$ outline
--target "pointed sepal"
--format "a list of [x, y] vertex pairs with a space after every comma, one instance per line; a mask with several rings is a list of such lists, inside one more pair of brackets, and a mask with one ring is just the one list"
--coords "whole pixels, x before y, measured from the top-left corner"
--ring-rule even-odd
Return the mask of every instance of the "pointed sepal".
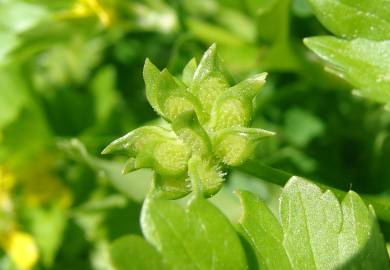
[[218, 131], [213, 138], [213, 145], [215, 154], [222, 160], [222, 162], [230, 166], [236, 166], [240, 165], [253, 155], [258, 143], [265, 138], [275, 135], [275, 133], [266, 130], [253, 128], [239, 128], [229, 128]]
[[266, 73], [262, 73], [253, 76], [228, 89], [228, 90], [221, 94], [213, 106], [211, 114], [210, 125], [214, 130], [233, 127], [243, 127], [247, 126], [251, 123], [253, 112], [253, 100], [265, 83]]

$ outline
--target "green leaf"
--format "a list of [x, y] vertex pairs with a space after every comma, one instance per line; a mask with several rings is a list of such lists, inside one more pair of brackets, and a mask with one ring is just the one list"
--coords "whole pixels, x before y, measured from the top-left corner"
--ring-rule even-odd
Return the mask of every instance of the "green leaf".
[[390, 269], [389, 259], [380, 229], [377, 223], [375, 213], [372, 206], [367, 207], [359, 196], [354, 192], [350, 191], [343, 200], [341, 206], [343, 217], [343, 221], [342, 230], [339, 237], [341, 245], [339, 245], [340, 255], [345, 258], [353, 258], [348, 262], [344, 263], [345, 267], [367, 269]]
[[124, 194], [129, 198], [135, 201], [139, 202], [143, 201], [149, 189], [150, 181], [152, 178], [152, 172], [148, 170], [139, 170], [127, 175], [123, 175], [121, 172], [121, 163], [114, 161], [110, 161], [97, 158], [89, 153], [83, 144], [77, 139], [59, 141], [58, 144], [59, 148], [70, 158], [76, 160], [77, 162], [84, 163], [99, 175], [107, 179], [112, 185], [116, 189]]
[[93, 79], [91, 83], [91, 91], [93, 95], [95, 104], [95, 113], [97, 121], [103, 122], [108, 120], [108, 118], [114, 109], [120, 102], [120, 97], [116, 91], [115, 84], [117, 75], [113, 66], [105, 66], [99, 70]]
[[329, 36], [317, 37], [306, 38], [304, 41], [307, 46], [329, 64], [328, 70], [351, 83], [355, 87], [359, 90], [359, 94], [379, 102], [386, 103], [390, 103], [390, 41], [372, 41], [361, 38], [349, 41]]
[[162, 270], [167, 269], [160, 254], [156, 251], [154, 247], [152, 246], [141, 237], [136, 235], [128, 235], [120, 238], [113, 242], [111, 246], [110, 253], [113, 264], [117, 270], [138, 270], [142, 269], [149, 270]]
[[345, 196], [341, 204], [330, 190], [324, 192], [317, 186], [305, 180], [293, 176], [284, 188], [280, 198], [279, 212], [280, 216], [280, 223], [266, 207], [264, 203], [248, 192], [238, 192], [244, 211], [239, 227], [240, 231], [254, 249], [259, 265], [265, 269], [380, 269], [390, 269], [389, 258], [387, 254], [383, 237], [379, 229], [374, 212], [371, 206], [367, 207], [357, 194], [351, 191]]
[[250, 192], [241, 191], [236, 193], [239, 197], [243, 208], [243, 214], [238, 229], [254, 249], [259, 265], [261, 269], [275, 269], [285, 270], [292, 269], [290, 262], [283, 245], [283, 229], [276, 218], [262, 201]]
[[9, 67], [0, 69], [0, 130], [10, 123], [15, 119], [16, 119], [23, 106], [26, 101], [27, 88], [17, 71]]
[[189, 269], [220, 270], [231, 269], [247, 269], [245, 255], [238, 236], [229, 222], [223, 214], [212, 205], [204, 199], [200, 197], [194, 197], [184, 209], [172, 201], [158, 200], [152, 198], [148, 198], [143, 206], [141, 222], [144, 235], [149, 242], [152, 243], [163, 256], [171, 269]]
[[316, 15], [323, 25], [336, 35], [348, 38], [356, 38], [360, 37], [375, 40], [383, 40], [390, 39], [390, 2], [387, 0], [325, 0], [309, 0]]
[[297, 107], [293, 107], [286, 112], [285, 115], [284, 135], [289, 142], [297, 146], [302, 147], [306, 146], [313, 139], [323, 134], [325, 130], [324, 123], [319, 118], [308, 111], [301, 109]]
[[52, 266], [53, 262], [54, 263], [57, 252], [63, 240], [64, 232], [66, 227], [67, 221], [67, 211], [61, 207], [56, 205], [51, 205], [50, 207], [44, 208], [40, 208], [36, 207], [27, 209], [27, 216], [29, 220], [31, 228], [32, 233], [37, 242], [41, 255], [41, 259], [43, 263], [46, 267]]
[[363, 201], [352, 191], [347, 194], [341, 204], [331, 191], [322, 192], [320, 188], [313, 184], [297, 177], [292, 177], [284, 188], [280, 201], [280, 210], [281, 222], [284, 233], [284, 246], [294, 269], [334, 269], [341, 266], [345, 269], [389, 269], [389, 261], [382, 236], [379, 230], [374, 213], [366, 207]]

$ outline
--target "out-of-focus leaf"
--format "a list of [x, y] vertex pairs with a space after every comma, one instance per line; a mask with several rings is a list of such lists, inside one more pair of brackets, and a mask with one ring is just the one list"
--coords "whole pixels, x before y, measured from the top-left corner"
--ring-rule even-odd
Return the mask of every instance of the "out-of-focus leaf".
[[145, 241], [142, 237], [135, 235], [130, 235], [128, 236], [122, 237], [112, 243], [110, 252], [112, 261], [117, 270], [139, 270], [143, 269], [148, 270], [162, 270], [167, 269], [160, 254], [156, 250], [152, 245]]
[[164, 257], [168, 265], [172, 269], [215, 269], [247, 269], [245, 255], [238, 236], [229, 222], [216, 208], [204, 199], [199, 197], [195, 197], [189, 203], [185, 210], [174, 202], [148, 198], [145, 203], [143, 208], [141, 221], [143, 232], [147, 240], [154, 245], [157, 249]]
[[237, 47], [245, 45], [245, 41], [241, 37], [236, 34], [229, 31], [217, 25], [204, 22], [200, 20], [190, 18], [187, 21], [187, 25], [192, 33], [196, 36], [201, 40], [209, 44], [211, 44], [215, 42], [223, 46], [224, 45], [235, 46]]
[[390, 103], [390, 41], [373, 41], [359, 38], [351, 41], [335, 38], [337, 37], [324, 36], [307, 38], [304, 41], [306, 45], [329, 64], [328, 70], [351, 83], [354, 87], [358, 89], [360, 95], [374, 100], [378, 102], [386, 103]]
[[115, 161], [109, 161], [97, 158], [89, 154], [83, 144], [76, 139], [69, 141], [63, 141], [58, 144], [62, 150], [72, 158], [77, 160], [83, 162], [95, 171], [99, 175], [108, 179], [115, 188], [133, 200], [137, 201], [141, 201], [144, 199], [150, 185], [150, 182], [152, 178], [152, 172], [148, 170], [137, 170], [131, 174], [125, 175], [121, 175], [122, 168], [122, 164]]
[[292, 7], [292, 9], [297, 16], [304, 17], [308, 17], [312, 15], [313, 15], [313, 11], [308, 2], [308, 0], [293, 0]]
[[18, 115], [23, 106], [26, 99], [26, 87], [21, 77], [17, 72], [16, 72], [9, 67], [7, 69], [5, 68], [0, 69], [0, 130], [5, 126], [14, 120]]
[[358, 38], [358, 37], [376, 40], [383, 40], [390, 39], [390, 2], [387, 0], [325, 0], [309, 0], [316, 15], [321, 22], [326, 27], [333, 33], [339, 36], [350, 38]]
[[13, 33], [19, 33], [26, 30], [31, 27], [35, 24], [41, 19], [48, 15], [48, 13], [44, 7], [31, 4], [26, 1], [13, 0], [13, 1], [6, 0], [1, 2], [0, 9], [0, 29], [6, 29]]
[[54, 261], [57, 252], [62, 240], [67, 220], [66, 210], [58, 205], [53, 205], [46, 209], [42, 207], [29, 208], [27, 213], [29, 220], [31, 224], [31, 228], [33, 235], [37, 242], [42, 257], [41, 259], [44, 264], [48, 267], [50, 267]]
[[285, 138], [297, 146], [303, 147], [309, 143], [312, 139], [322, 134], [325, 128], [323, 122], [317, 117], [308, 112], [298, 108], [292, 108], [286, 112], [285, 119], [285, 124], [284, 131], [283, 135], [287, 137]]
[[299, 67], [299, 60], [292, 48], [290, 42], [290, 22], [289, 24], [290, 16], [290, 0], [266, 0], [262, 1], [256, 1], [258, 6], [256, 10], [258, 31], [259, 38], [266, 44], [263, 49], [262, 55], [260, 59], [260, 64], [263, 69], [268, 71], [277, 70], [292, 70], [296, 71]]
[[110, 114], [115, 107], [119, 102], [120, 98], [116, 91], [115, 85], [116, 81], [116, 74], [113, 66], [106, 66], [101, 69], [95, 76], [91, 84], [91, 90], [94, 96], [95, 113], [97, 121], [103, 121], [107, 120]]

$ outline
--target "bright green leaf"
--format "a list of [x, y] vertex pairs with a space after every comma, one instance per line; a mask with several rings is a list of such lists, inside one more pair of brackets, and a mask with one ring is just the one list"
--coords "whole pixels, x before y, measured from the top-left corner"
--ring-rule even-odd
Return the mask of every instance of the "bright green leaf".
[[372, 211], [367, 208], [362, 200], [353, 191], [346, 195], [341, 205], [331, 191], [322, 192], [320, 188], [313, 184], [294, 176], [286, 185], [281, 196], [280, 207], [281, 222], [284, 233], [284, 246], [294, 269], [333, 269], [342, 266], [348, 269], [389, 269], [389, 262], [383, 239]]
[[249, 192], [241, 191], [237, 193], [241, 201], [243, 209], [243, 214], [239, 226], [239, 230], [254, 249], [259, 265], [261, 269], [284, 270], [292, 269], [290, 262], [283, 245], [283, 231], [281, 226], [276, 218], [267, 207], [264, 202], [251, 193]]
[[292, 177], [285, 186], [281, 194], [279, 211], [280, 221], [271, 213], [263, 202], [250, 193], [242, 191], [238, 193], [243, 207], [243, 216], [240, 221], [239, 230], [252, 247], [256, 255], [261, 269], [357, 269], [390, 269], [389, 258], [385, 246], [384, 240], [379, 228], [375, 215], [371, 206], [367, 207], [359, 196], [351, 190], [340, 203], [334, 194], [329, 190], [324, 192], [316, 185], [298, 177]]
[[356, 38], [360, 37], [375, 40], [383, 40], [390, 39], [390, 2], [386, 0], [309, 0], [316, 15], [323, 25], [336, 35], [348, 38]]
[[113, 264], [117, 270], [162, 270], [167, 269], [160, 254], [156, 251], [154, 247], [152, 246], [141, 237], [136, 235], [130, 235], [119, 238], [112, 243], [110, 253]]
[[184, 209], [174, 202], [149, 198], [146, 201], [143, 208], [141, 221], [143, 232], [147, 240], [154, 245], [163, 256], [171, 269], [203, 270], [247, 269], [245, 255], [239, 239], [234, 229], [223, 214], [203, 198], [195, 197], [189, 202], [188, 206]]
[[372, 41], [364, 39], [357, 39], [349, 41], [329, 36], [322, 37], [312, 37], [304, 40], [305, 44], [312, 50], [329, 64], [329, 70], [345, 80], [349, 81], [353, 86], [359, 90], [358, 94], [382, 103], [390, 103], [390, 41]]

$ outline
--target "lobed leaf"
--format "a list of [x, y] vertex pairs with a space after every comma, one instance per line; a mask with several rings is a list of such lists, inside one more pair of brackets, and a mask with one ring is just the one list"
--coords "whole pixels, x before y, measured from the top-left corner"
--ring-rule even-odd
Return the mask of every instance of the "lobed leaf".
[[240, 191], [236, 193], [239, 197], [243, 208], [243, 212], [238, 229], [244, 237], [251, 245], [255, 251], [255, 252], [260, 269], [285, 270], [292, 269], [289, 259], [283, 245], [283, 238], [284, 236], [282, 227], [277, 219], [260, 199], [250, 192]]
[[357, 194], [350, 191], [340, 203], [331, 191], [323, 192], [318, 186], [297, 177], [292, 177], [284, 188], [280, 200], [279, 212], [280, 216], [280, 223], [259, 199], [247, 192], [238, 192], [243, 205], [244, 213], [239, 226], [239, 230], [252, 246], [256, 254], [260, 266], [266, 269], [390, 269], [389, 259], [383, 237], [380, 232], [372, 207], [367, 207]]

